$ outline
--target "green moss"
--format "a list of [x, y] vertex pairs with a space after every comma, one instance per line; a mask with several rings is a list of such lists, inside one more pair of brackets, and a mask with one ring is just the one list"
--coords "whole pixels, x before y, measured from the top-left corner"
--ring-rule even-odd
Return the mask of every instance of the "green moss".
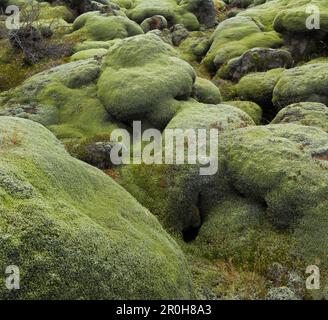
[[128, 121], [135, 119], [145, 119], [152, 120], [157, 127], [163, 127], [171, 119], [178, 109], [178, 97], [190, 97], [192, 88], [195, 77], [192, 67], [182, 60], [176, 57], [176, 53], [169, 45], [164, 43], [159, 37], [149, 34], [127, 39], [110, 48], [108, 54], [105, 58], [103, 64], [104, 70], [98, 82], [98, 94], [106, 109], [110, 115], [120, 120]]
[[[120, 183], [140, 201], [144, 205], [154, 213], [166, 227], [176, 233], [181, 232], [197, 221], [197, 209], [199, 197], [202, 197], [203, 201], [207, 201], [212, 195], [213, 182], [216, 180], [216, 176], [199, 176], [199, 164], [193, 165], [185, 165], [176, 165], [130, 166], [123, 168]], [[213, 128], [218, 128], [220, 134], [226, 130], [230, 130], [255, 124], [251, 118], [244, 112], [232, 106], [221, 104], [215, 105], [201, 104], [195, 101], [191, 100], [185, 102], [181, 102], [181, 111], [171, 120], [166, 129], [202, 129], [209, 130]], [[165, 129], [163, 134], [165, 137]]]
[[224, 104], [231, 105], [240, 109], [247, 113], [253, 120], [256, 123], [254, 124], [259, 124], [261, 123], [262, 115], [262, 109], [260, 106], [253, 102], [247, 101], [225, 101]]
[[101, 58], [102, 57], [107, 54], [108, 51], [105, 49], [100, 48], [98, 49], [93, 49], [83, 50], [78, 52], [71, 56], [70, 60], [73, 61], [89, 59], [95, 57]]
[[84, 41], [84, 42], [76, 44], [74, 48], [74, 52], [76, 52], [93, 49], [109, 49], [110, 45], [110, 42], [104, 41]]
[[301, 102], [317, 102], [325, 104], [328, 104], [328, 99], [326, 85], [328, 80], [327, 67], [327, 63], [318, 63], [314, 64], [310, 64], [288, 70], [283, 73], [273, 92], [273, 101], [276, 107], [280, 109], [292, 103]]
[[[7, 99], [6, 103], [3, 107], [6, 113], [12, 114], [16, 114], [15, 109], [20, 105], [27, 105], [36, 106], [36, 111], [32, 108], [31, 114], [24, 114], [24, 117], [43, 123], [61, 139], [65, 141], [77, 141], [101, 135], [109, 135], [113, 129], [116, 129], [118, 124], [108, 117], [109, 116], [97, 97], [97, 89], [95, 83], [99, 76], [100, 72], [100, 67], [96, 60], [88, 60], [82, 60], [62, 65], [38, 74], [28, 79], [20, 86], [11, 92], [7, 92]], [[44, 111], [50, 108], [55, 111], [51, 113], [53, 117], [49, 119], [49, 113]]]
[[263, 27], [256, 21], [248, 17], [236, 16], [220, 23], [211, 37], [211, 46], [207, 54], [203, 60], [203, 63], [211, 70], [215, 70], [231, 59], [241, 55], [248, 50], [255, 47], [272, 48], [276, 48], [282, 45], [282, 40], [278, 34], [274, 32], [263, 32]]
[[284, 124], [293, 123], [302, 125], [307, 126], [311, 126], [319, 128], [328, 133], [327, 116], [328, 118], [328, 108], [324, 104], [308, 102], [303, 102], [301, 103], [296, 103], [288, 106], [284, 108], [280, 111], [272, 122], [273, 123], [280, 123]]
[[192, 30], [197, 30], [199, 27], [199, 23], [195, 15], [187, 11], [187, 9], [182, 6], [179, 6], [179, 2], [176, 0], [134, 0], [131, 8], [127, 12], [128, 17], [140, 24], [147, 18], [151, 17], [155, 15], [161, 15], [166, 18], [170, 25], [180, 23], [184, 24], [187, 29]]
[[328, 16], [328, 6], [326, 1], [322, 0], [304, 0], [302, 1], [292, 1], [291, 5], [278, 13], [275, 18], [273, 24], [274, 28], [277, 32], [284, 33], [311, 33], [313, 36], [313, 30], [309, 30], [306, 25], [306, 22], [309, 17], [311, 13], [307, 13], [307, 9], [310, 5], [314, 5], [318, 8], [320, 15], [320, 30], [316, 30], [317, 33], [328, 33], [328, 24], [327, 20]]
[[84, 40], [99, 41], [105, 41], [114, 39], [119, 38], [124, 38], [135, 35], [142, 34], [143, 32], [140, 26], [126, 17], [122, 16], [109, 16], [101, 14], [98, 12], [89, 12], [79, 16], [74, 22], [73, 27], [76, 31]]
[[65, 6], [52, 6], [48, 3], [46, 2], [42, 2], [44, 3], [40, 3], [40, 12], [39, 19], [49, 20], [62, 19], [68, 22], [73, 22], [74, 18], [74, 16], [72, 12]]
[[275, 113], [272, 107], [272, 102], [273, 92], [275, 87], [284, 71], [284, 69], [279, 68], [264, 72], [254, 73], [244, 76], [240, 81], [234, 88], [234, 92], [239, 99], [254, 102], [260, 105], [267, 115]]
[[7, 265], [18, 265], [21, 272], [21, 290], [9, 291], [3, 286], [0, 287], [0, 296], [4, 299], [142, 299], [159, 298], [166, 299], [193, 298], [189, 274], [183, 254], [177, 245], [165, 232], [154, 217], [146, 210], [130, 195], [110, 178], [100, 171], [70, 157], [61, 145], [50, 132], [38, 124], [23, 119], [2, 117], [0, 121], [1, 137], [16, 135], [15, 140], [6, 139], [11, 143], [2, 146], [0, 185], [1, 204], [0, 233], [0, 268], [5, 269]]
[[212, 83], [211, 81], [197, 77], [195, 83], [193, 87], [193, 97], [198, 101], [203, 103], [214, 104], [219, 104], [222, 100], [219, 88]]

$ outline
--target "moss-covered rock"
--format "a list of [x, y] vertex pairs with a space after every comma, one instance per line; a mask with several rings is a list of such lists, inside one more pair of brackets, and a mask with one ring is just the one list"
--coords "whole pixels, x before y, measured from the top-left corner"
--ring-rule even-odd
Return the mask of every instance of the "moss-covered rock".
[[[171, 165], [167, 164], [160, 165], [136, 166], [131, 165], [121, 169], [121, 182], [126, 189], [130, 192], [144, 205], [157, 215], [165, 226], [173, 232], [179, 234], [183, 233], [190, 228], [196, 228], [200, 226], [202, 220], [200, 208], [212, 195], [211, 189], [215, 187], [216, 175], [212, 176], [200, 175], [200, 169], [202, 166], [198, 161], [194, 164]], [[198, 135], [197, 129], [206, 130], [206, 135], [209, 135], [211, 129], [217, 129], [220, 136], [223, 132], [239, 128], [254, 125], [253, 121], [246, 113], [239, 109], [229, 105], [221, 104], [216, 105], [202, 104], [192, 100], [181, 103], [181, 110], [169, 123], [163, 133], [164, 138], [168, 131], [194, 129]], [[199, 146], [209, 143], [209, 140], [205, 141], [199, 136]], [[187, 161], [188, 149], [180, 150], [184, 152]], [[169, 142], [165, 141], [164, 146]], [[173, 150], [174, 154], [178, 150]]]
[[[290, 124], [258, 127], [249, 127], [224, 133], [224, 142], [219, 150], [223, 155], [224, 167], [221, 172], [223, 178], [220, 186], [212, 189], [212, 204], [201, 207], [204, 218], [199, 234], [193, 245], [199, 246], [205, 257], [212, 260], [221, 259], [232, 262], [236, 266], [242, 266], [243, 270], [251, 270], [268, 277], [268, 270], [273, 262], [279, 262], [290, 270], [296, 270], [301, 274], [312, 263], [320, 261], [320, 267], [323, 272], [322, 279], [327, 279], [327, 258], [325, 252], [328, 240], [326, 230], [328, 221], [325, 196], [328, 186], [326, 181], [327, 171], [325, 152], [327, 152], [327, 134], [316, 128]], [[323, 296], [325, 285], [322, 285], [321, 296]]]
[[198, 101], [203, 103], [212, 104], [217, 104], [221, 103], [222, 100], [219, 88], [213, 83], [209, 80], [197, 77], [193, 87], [193, 91], [192, 96]]
[[108, 50], [101, 48], [97, 48], [99, 49], [93, 49], [83, 50], [78, 52], [71, 56], [70, 60], [72, 61], [83, 60], [93, 58], [93, 57], [100, 58], [107, 54]]
[[[285, 8], [278, 13], [275, 17], [273, 24], [274, 28], [277, 32], [284, 33], [311, 33], [315, 32], [320, 33], [328, 33], [328, 3], [324, 0], [303, 0], [301, 1], [292, 1], [289, 7]], [[309, 28], [308, 27], [306, 22], [308, 21], [313, 23], [313, 20], [309, 19], [311, 14], [315, 13], [319, 13], [320, 24], [319, 29]]]
[[161, 30], [165, 28], [167, 28], [168, 24], [166, 18], [162, 16], [158, 15], [151, 17], [144, 20], [140, 25], [144, 32], [146, 33], [150, 31], [150, 30], [154, 30], [156, 29]]
[[192, 298], [192, 292], [190, 280], [184, 257], [178, 246], [165, 232], [154, 217], [129, 194], [101, 171], [72, 158], [68, 154], [51, 133], [40, 125], [30, 121], [16, 118], [0, 117], [1, 149], [0, 172], [0, 208], [1, 212], [0, 225], [0, 268], [5, 270], [6, 266], [15, 264], [20, 267], [21, 281], [21, 290], [9, 291], [4, 286], [0, 286], [0, 295], [2, 299], [143, 299], [158, 298], [167, 299]]
[[163, 128], [171, 119], [179, 108], [179, 100], [190, 97], [195, 76], [195, 73], [191, 66], [176, 56], [177, 54], [171, 47], [154, 34], [148, 34], [126, 39], [110, 48], [108, 53], [103, 62], [103, 66], [104, 70], [98, 82], [98, 94], [101, 100], [109, 114], [120, 120], [126, 121], [147, 119], [153, 123], [157, 127]]
[[180, 1], [174, 0], [133, 0], [127, 12], [128, 17], [138, 23], [142, 23], [146, 18], [149, 18], [155, 15], [160, 15], [165, 17], [168, 22], [171, 26], [175, 24], [180, 23], [184, 25], [187, 29], [192, 30], [197, 30], [199, 27], [199, 22], [196, 16], [192, 13], [183, 5], [179, 5]]
[[179, 2], [180, 6], [185, 8], [189, 11], [195, 14], [199, 22], [207, 27], [213, 27], [216, 25], [217, 21], [217, 13], [215, 5], [213, 1], [214, 0], [183, 0]]
[[282, 40], [276, 32], [264, 32], [264, 27], [256, 20], [248, 17], [236, 16], [220, 23], [213, 34], [210, 40], [211, 42], [211, 46], [206, 56], [203, 60], [203, 62], [210, 70], [216, 70], [231, 59], [238, 57], [248, 50], [255, 47], [274, 48], [281, 46]]
[[[35, 75], [27, 80], [20, 86], [10, 92], [4, 93], [4, 101], [0, 109], [3, 109], [6, 114], [20, 116], [34, 120], [46, 125], [49, 129], [55, 133], [57, 137], [63, 140], [78, 140], [99, 136], [109, 136], [112, 130], [117, 128], [117, 124], [110, 119], [105, 109], [97, 97], [97, 93], [96, 82], [100, 74], [100, 66], [98, 61], [93, 59], [89, 59], [69, 63], [56, 67]], [[23, 107], [23, 112], [18, 111]]]
[[265, 48], [254, 48], [247, 51], [240, 57], [232, 59], [227, 63], [227, 65], [221, 68], [218, 73], [219, 76], [224, 79], [230, 79], [234, 81], [238, 81], [242, 77], [247, 74], [253, 72], [262, 72], [278, 68], [291, 68], [294, 62], [292, 56], [288, 51], [284, 50]]
[[[132, 191], [145, 206], [150, 206], [157, 215], [169, 225], [180, 228], [185, 236], [192, 231], [194, 238], [184, 238], [190, 240], [195, 239], [187, 250], [192, 252], [214, 267], [218, 261], [226, 261], [238, 268], [266, 277], [269, 269], [274, 262], [278, 262], [292, 270], [302, 273], [307, 266], [314, 262], [320, 264], [323, 279], [326, 279], [327, 271], [326, 249], [328, 241], [326, 230], [328, 226], [326, 194], [328, 189], [327, 178], [327, 134], [320, 129], [292, 124], [271, 125], [267, 126], [238, 128], [241, 124], [230, 119], [227, 127], [217, 119], [215, 127], [223, 129], [219, 138], [219, 149], [218, 153], [219, 169], [214, 177], [199, 176], [199, 171], [191, 166], [179, 166], [150, 170], [152, 178], [146, 175], [144, 169], [127, 167], [121, 176], [129, 181], [125, 186]], [[200, 111], [196, 113], [190, 112], [195, 109], [200, 110], [201, 106], [183, 109], [167, 128], [203, 128], [210, 124], [212, 117], [202, 117]], [[199, 279], [205, 282], [208, 290], [217, 286], [208, 280]], [[268, 284], [258, 287], [263, 290], [262, 297], [271, 280], [262, 280]], [[149, 201], [149, 195], [155, 194], [154, 201]], [[219, 104], [215, 112], [221, 112]], [[247, 288], [247, 282], [243, 288]]]
[[99, 12], [89, 12], [79, 16], [74, 22], [73, 27], [81, 38], [85, 40], [94, 41], [106, 41], [118, 38], [124, 38], [144, 33], [140, 26], [136, 23], [123, 16], [114, 16], [103, 14]]
[[275, 87], [284, 71], [281, 67], [277, 69], [273, 69], [269, 71], [265, 72], [252, 73], [243, 77], [235, 87], [234, 91], [238, 98], [242, 99], [240, 100], [252, 101], [258, 104], [265, 110], [272, 109], [272, 102], [273, 92]]
[[254, 3], [255, 0], [226, 0], [227, 4], [241, 8], [246, 8]]
[[109, 49], [111, 42], [116, 40], [113, 40], [109, 41], [85, 41], [81, 43], [77, 43], [74, 47], [74, 51], [75, 53], [81, 51], [93, 49]]
[[273, 101], [276, 107], [280, 109], [292, 103], [301, 102], [316, 102], [328, 104], [328, 96], [326, 88], [328, 81], [328, 65], [325, 63], [317, 63], [315, 64], [310, 64], [287, 70], [282, 74], [273, 92]]
[[38, 18], [38, 19], [51, 20], [55, 20], [60, 18], [68, 22], [73, 22], [74, 18], [74, 16], [71, 10], [65, 6], [61, 5], [53, 6], [46, 2], [42, 2], [41, 4], [40, 2], [40, 14]]
[[249, 101], [239, 101], [235, 100], [237, 101], [225, 101], [224, 104], [231, 105], [238, 108], [242, 110], [250, 116], [256, 124], [260, 124], [261, 123], [262, 115], [262, 109], [260, 106], [253, 102]]
[[302, 125], [307, 126], [311, 126], [319, 128], [328, 133], [328, 109], [326, 105], [320, 103], [302, 102], [290, 105], [284, 108], [280, 111], [272, 122], [273, 123], [279, 123], [284, 124], [293, 123]]

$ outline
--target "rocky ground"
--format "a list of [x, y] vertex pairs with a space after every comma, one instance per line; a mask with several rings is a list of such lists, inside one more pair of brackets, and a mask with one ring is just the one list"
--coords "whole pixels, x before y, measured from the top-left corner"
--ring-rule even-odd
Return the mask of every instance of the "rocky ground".
[[[0, 286], [0, 298], [5, 299], [299, 299], [328, 299], [328, 2], [324, 0], [76, 0], [54, 1], [0, 0], [0, 240], [0, 271], [13, 264], [21, 268], [21, 290], [10, 291]], [[111, 133], [119, 128], [132, 132], [133, 120], [141, 120], [144, 128], [156, 128], [165, 134], [167, 129], [214, 128], [220, 130], [217, 156], [219, 169], [214, 176], [199, 176], [199, 165], [165, 165], [129, 164], [114, 166], [108, 157], [112, 148]], [[21, 10], [21, 29], [9, 31], [6, 26], [5, 8], [16, 4]], [[306, 267], [313, 264], [320, 268], [321, 285], [319, 290], [305, 290]], [[320, 11], [320, 28], [310, 30], [306, 23], [310, 4]]]

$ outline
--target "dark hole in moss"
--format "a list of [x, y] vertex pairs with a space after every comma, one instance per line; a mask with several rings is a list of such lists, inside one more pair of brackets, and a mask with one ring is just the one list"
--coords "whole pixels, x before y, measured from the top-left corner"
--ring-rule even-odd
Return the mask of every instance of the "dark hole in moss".
[[195, 240], [198, 235], [199, 231], [201, 227], [201, 226], [197, 227], [189, 227], [183, 230], [183, 240], [186, 242], [190, 242], [194, 240]]
[[190, 225], [188, 227], [184, 228], [182, 232], [184, 242], [190, 242], [196, 239], [203, 223], [203, 216], [201, 208], [202, 208], [201, 203], [201, 195], [199, 194], [198, 196], [197, 203], [191, 207]]

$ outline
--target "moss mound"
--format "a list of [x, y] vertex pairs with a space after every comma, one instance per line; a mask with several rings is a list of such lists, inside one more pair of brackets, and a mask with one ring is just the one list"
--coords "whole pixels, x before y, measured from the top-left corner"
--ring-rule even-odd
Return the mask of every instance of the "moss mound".
[[103, 71], [98, 82], [98, 94], [106, 109], [110, 115], [120, 120], [126, 121], [135, 120], [148, 120], [158, 127], [163, 128], [173, 116], [179, 108], [179, 100], [188, 98], [191, 94], [193, 83], [195, 79], [195, 74], [193, 68], [184, 61], [178, 58], [176, 52], [167, 44], [162, 41], [158, 36], [151, 34], [147, 34], [123, 40], [109, 49], [109, 52], [103, 62]]
[[207, 54], [203, 60], [203, 63], [211, 70], [216, 70], [231, 59], [241, 56], [246, 51], [254, 47], [273, 48], [279, 47], [283, 42], [279, 35], [275, 32], [265, 32], [263, 26], [256, 20], [249, 17], [236, 16], [220, 23], [211, 37], [211, 46]]
[[174, 0], [133, 0], [128, 7], [127, 14], [129, 18], [135, 21], [140, 24], [147, 18], [157, 15], [164, 16], [170, 25], [181, 23], [189, 30], [197, 30], [199, 27], [199, 22], [196, 16], [188, 10], [188, 6], [184, 5], [186, 1], [182, 1], [180, 6], [180, 1]]
[[317, 102], [325, 104], [328, 104], [328, 98], [326, 89], [328, 78], [327, 68], [328, 66], [326, 63], [316, 63], [314, 64], [310, 64], [287, 70], [283, 73], [280, 79], [274, 89], [273, 96], [273, 102], [277, 108], [281, 109], [283, 107], [296, 102]]
[[318, 103], [304, 102], [296, 103], [288, 106], [284, 108], [280, 111], [272, 122], [273, 123], [283, 123], [281, 124], [293, 123], [302, 125], [307, 126], [311, 126], [319, 128], [328, 133], [327, 119], [328, 115], [328, 109], [326, 105]]
[[85, 40], [92, 41], [106, 41], [115, 39], [120, 38], [124, 38], [140, 34], [144, 34], [142, 28], [136, 23], [123, 16], [114, 16], [103, 14], [99, 12], [89, 12], [79, 16], [74, 22], [73, 27], [75, 31], [79, 36]]
[[7, 265], [17, 264], [21, 271], [21, 289], [13, 292], [0, 288], [0, 296], [4, 299], [146, 299], [152, 298], [175, 299], [192, 297], [190, 281], [184, 257], [177, 245], [164, 231], [155, 218], [130, 195], [110, 178], [98, 170], [70, 157], [61, 145], [51, 133], [40, 125], [27, 120], [15, 118], [0, 117], [1, 144], [0, 177], [0, 236], [0, 267], [4, 270]]

